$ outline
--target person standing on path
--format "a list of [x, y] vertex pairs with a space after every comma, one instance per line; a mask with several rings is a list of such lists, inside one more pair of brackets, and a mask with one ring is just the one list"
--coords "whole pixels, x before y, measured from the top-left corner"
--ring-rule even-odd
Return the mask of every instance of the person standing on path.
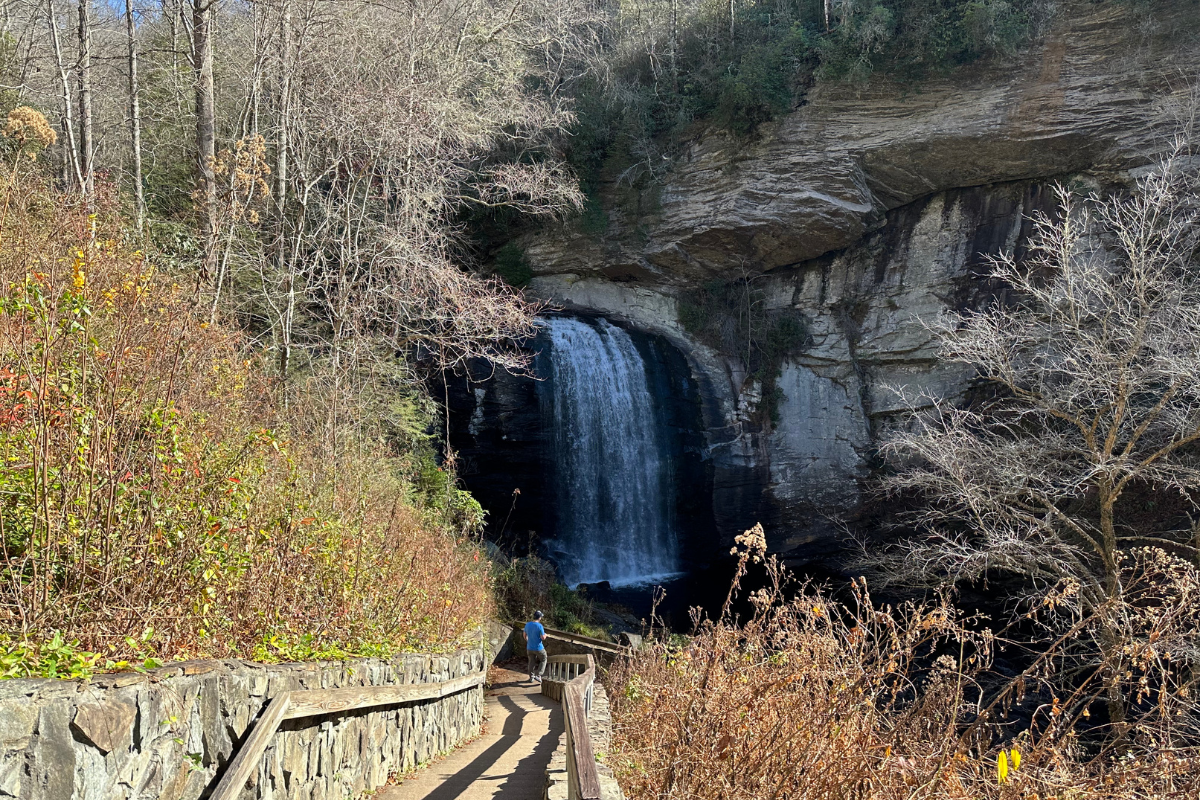
[[532, 620], [526, 623], [524, 627], [524, 635], [527, 645], [527, 655], [530, 681], [540, 683], [547, 663], [547, 656], [544, 645], [546, 635], [544, 627], [540, 621], [544, 615], [541, 611], [534, 611]]

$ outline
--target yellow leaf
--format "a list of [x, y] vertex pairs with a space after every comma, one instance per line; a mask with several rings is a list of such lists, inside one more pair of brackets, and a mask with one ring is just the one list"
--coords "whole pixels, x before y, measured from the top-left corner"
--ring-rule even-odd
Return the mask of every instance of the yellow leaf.
[[1021, 761], [1021, 755], [1019, 751], [1016, 747], [1013, 747], [1011, 751], [1012, 769], [1015, 770], [1019, 769]]
[[996, 767], [998, 783], [1002, 784], [1008, 781], [1008, 760], [1005, 751], [1001, 750], [998, 754]]

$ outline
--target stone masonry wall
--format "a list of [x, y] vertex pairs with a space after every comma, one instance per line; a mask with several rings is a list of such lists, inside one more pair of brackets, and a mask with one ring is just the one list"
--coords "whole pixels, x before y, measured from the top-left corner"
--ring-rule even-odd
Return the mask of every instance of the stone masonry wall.
[[[30, 800], [197, 800], [208, 795], [266, 701], [284, 691], [390, 684], [410, 684], [450, 680], [484, 670], [488, 662], [480, 648], [443, 655], [401, 655], [390, 660], [364, 659], [322, 663], [266, 665], [236, 661], [185, 662], [139, 674], [111, 674], [80, 681], [0, 680], [0, 797]], [[241, 796], [242, 800], [343, 800], [382, 786], [390, 776], [427, 760], [480, 733], [483, 708], [482, 690], [477, 686], [446, 698], [284, 721]]]

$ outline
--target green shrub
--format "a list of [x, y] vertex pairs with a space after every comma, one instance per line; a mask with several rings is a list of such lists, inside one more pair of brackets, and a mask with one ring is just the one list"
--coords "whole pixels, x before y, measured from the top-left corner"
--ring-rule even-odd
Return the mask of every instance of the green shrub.
[[557, 581], [553, 565], [533, 555], [523, 558], [514, 558], [502, 567], [496, 567], [494, 574], [494, 585], [500, 614], [507, 622], [518, 623], [528, 620], [536, 609], [545, 613], [544, 623], [549, 627], [601, 639], [610, 638], [607, 630], [595, 621], [592, 603], [580, 593]]
[[[483, 512], [424, 451], [404, 452], [376, 419], [355, 379], [343, 371], [333, 381], [320, 372], [289, 390], [287, 406], [235, 331], [195, 315], [191, 293], [160, 273], [132, 243], [110, 186], [102, 186], [92, 207], [55, 192], [30, 167], [4, 188], [5, 224], [0, 230], [0, 458], [7, 467], [0, 471], [0, 674], [70, 676], [188, 657], [322, 657], [452, 645], [491, 611], [488, 577], [474, 538]], [[401, 407], [397, 427], [411, 426], [413, 409]]]
[[837, 80], [864, 80], [872, 74], [878, 61], [896, 35], [896, 19], [894, 11], [883, 4], [869, 0], [860, 0], [851, 6], [853, 10], [847, 17], [847, 22], [838, 26], [822, 37], [818, 45], [820, 64], [818, 74], [821, 78]]
[[864, 80], [884, 68], [890, 77], [906, 80], [919, 80], [931, 74], [943, 73], [957, 66], [989, 57], [1014, 55], [1038, 33], [1051, 9], [1045, 0], [852, 0], [843, 21], [821, 38], [818, 48], [821, 62], [819, 73], [822, 78], [834, 80]]
[[55, 630], [50, 633], [49, 639], [39, 642], [13, 638], [5, 634], [0, 634], [0, 679], [15, 678], [44, 677], [58, 679], [87, 678], [95, 672], [99, 654], [81, 650], [79, 640], [65, 640], [60, 631]]
[[716, 125], [742, 137], [751, 135], [761, 123], [769, 121], [789, 110], [797, 94], [798, 71], [804, 66], [811, 47], [805, 30], [797, 24], [791, 27], [773, 26], [756, 19], [757, 36], [748, 40], [735, 55], [734, 62], [718, 77], [710, 90], [712, 99], [700, 104], [702, 108], [711, 104], [711, 119]]
[[608, 214], [597, 196], [588, 194], [580, 219], [580, 228], [585, 234], [596, 236], [603, 234], [608, 229], [609, 221]]

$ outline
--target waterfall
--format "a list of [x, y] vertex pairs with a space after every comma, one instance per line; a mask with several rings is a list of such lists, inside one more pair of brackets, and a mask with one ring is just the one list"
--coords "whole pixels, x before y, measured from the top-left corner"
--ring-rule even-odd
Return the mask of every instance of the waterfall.
[[606, 581], [619, 585], [643, 582], [678, 571], [677, 547], [672, 522], [672, 491], [665, 437], [660, 430], [643, 359], [628, 333], [600, 318], [593, 323], [557, 316], [547, 320], [550, 369], [550, 409], [558, 509], [557, 556], [567, 584]]

